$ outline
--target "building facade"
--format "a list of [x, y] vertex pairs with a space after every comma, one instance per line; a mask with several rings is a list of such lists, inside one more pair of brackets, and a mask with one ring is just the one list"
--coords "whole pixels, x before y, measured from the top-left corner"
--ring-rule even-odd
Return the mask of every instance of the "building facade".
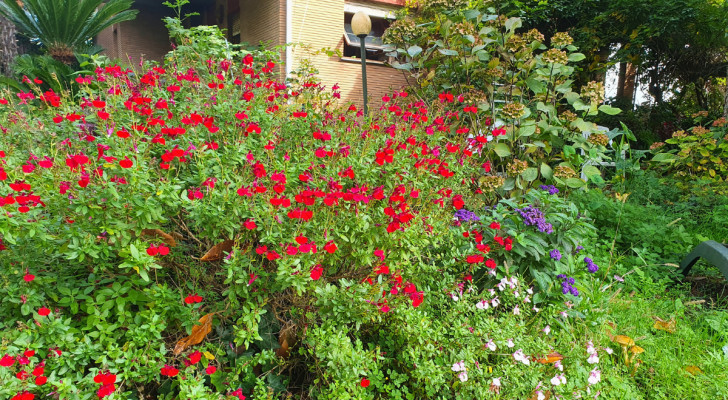
[[[319, 72], [318, 77], [328, 89], [335, 85], [339, 85], [343, 100], [360, 103], [362, 98], [362, 83], [359, 41], [351, 32], [350, 24], [351, 16], [358, 11], [365, 11], [372, 20], [372, 31], [367, 39], [367, 71], [368, 93], [375, 103], [382, 95], [406, 86], [407, 82], [403, 72], [389, 67], [381, 43], [381, 35], [393, 18], [396, 10], [404, 4], [404, 0], [192, 0], [186, 11], [198, 13], [188, 21], [193, 25], [217, 25], [224, 29], [229, 40], [234, 43], [246, 43], [270, 48], [292, 44], [280, 52], [282, 60], [281, 75], [288, 75], [297, 70], [308, 59]], [[97, 37], [97, 42], [109, 57], [136, 65], [143, 59], [161, 61], [171, 46], [162, 18], [173, 15], [171, 10], [161, 4], [162, 0], [136, 0], [133, 7], [140, 11], [136, 19], [112, 26]]]

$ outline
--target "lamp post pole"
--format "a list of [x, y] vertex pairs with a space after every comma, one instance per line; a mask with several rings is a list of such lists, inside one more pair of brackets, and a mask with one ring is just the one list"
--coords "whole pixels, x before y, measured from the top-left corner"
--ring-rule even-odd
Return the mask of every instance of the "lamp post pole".
[[366, 38], [371, 31], [371, 20], [369, 16], [361, 10], [352, 17], [351, 25], [352, 31], [360, 40], [362, 75], [363, 105], [364, 115], [368, 115], [367, 99], [368, 101], [367, 88], [366, 63]]
[[367, 35], [357, 35], [360, 39], [361, 56], [362, 78], [363, 100], [363, 105], [364, 115], [368, 115], [368, 107], [367, 102], [368, 98], [367, 91], [367, 86], [366, 63], [366, 46], [365, 39]]

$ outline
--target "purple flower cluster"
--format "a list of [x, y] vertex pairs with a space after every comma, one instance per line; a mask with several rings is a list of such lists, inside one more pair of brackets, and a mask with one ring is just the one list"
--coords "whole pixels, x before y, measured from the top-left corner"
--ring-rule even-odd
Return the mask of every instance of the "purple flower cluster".
[[546, 191], [551, 195], [558, 194], [560, 190], [553, 185], [540, 185], [540, 189]]
[[460, 209], [455, 212], [454, 217], [458, 219], [458, 221], [463, 222], [475, 222], [480, 221], [480, 218], [474, 213], [468, 210], [464, 209]]
[[580, 251], [584, 249], [584, 247], [580, 245], [578, 245], [575, 250], [575, 254], [579, 254]]
[[591, 258], [587, 257], [585, 257], [584, 260], [587, 264], [587, 266], [588, 272], [593, 273], [597, 272], [599, 269], [599, 267], [595, 264]]
[[572, 286], [575, 282], [574, 278], [568, 277], [567, 276], [563, 274], [558, 274], [557, 278], [562, 280], [562, 293], [566, 295], [570, 293], [575, 296], [578, 296], [579, 294], [578, 290], [573, 286]]
[[562, 256], [559, 250], [555, 249], [552, 249], [549, 254], [551, 258], [557, 261], [559, 261], [560, 260]]
[[529, 205], [521, 209], [517, 209], [524, 221], [525, 225], [530, 226], [536, 226], [538, 230], [544, 233], [549, 234], [553, 233], [553, 226], [545, 221], [545, 218], [543, 212], [537, 208]]

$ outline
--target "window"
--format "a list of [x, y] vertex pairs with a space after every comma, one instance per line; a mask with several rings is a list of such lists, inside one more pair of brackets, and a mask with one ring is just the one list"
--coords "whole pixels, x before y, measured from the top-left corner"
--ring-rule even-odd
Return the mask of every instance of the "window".
[[[382, 38], [384, 31], [389, 27], [391, 20], [386, 18], [370, 15], [372, 26], [372, 30], [365, 39], [366, 49], [366, 56], [367, 60], [380, 61], [388, 61]], [[349, 12], [345, 12], [344, 25], [345, 30], [344, 37], [344, 47], [343, 56], [347, 58], [360, 58], [361, 50], [360, 38], [353, 34], [351, 26], [351, 21], [354, 14]]]

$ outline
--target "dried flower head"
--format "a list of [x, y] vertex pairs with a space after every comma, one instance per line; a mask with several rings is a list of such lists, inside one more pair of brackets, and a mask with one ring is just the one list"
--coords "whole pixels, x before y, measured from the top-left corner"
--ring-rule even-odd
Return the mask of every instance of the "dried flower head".
[[514, 159], [508, 164], [506, 169], [509, 174], [509, 175], [514, 176], [519, 175], [525, 171], [528, 167], [528, 163], [527, 161], [523, 161], [516, 159]]
[[568, 33], [564, 32], [557, 32], [551, 39], [551, 44], [554, 46], [560, 47], [564, 47], [572, 44], [573, 43], [573, 39]]
[[566, 52], [555, 48], [552, 48], [545, 52], [542, 57], [543, 61], [549, 63], [555, 63], [567, 65], [568, 61], [568, 56]]
[[577, 175], [576, 171], [572, 168], [568, 166], [557, 166], [554, 170], [554, 176], [564, 179], [573, 178], [575, 178]]
[[544, 40], [544, 36], [538, 30], [534, 28], [529, 31], [523, 35], [523, 38], [529, 43], [534, 41], [543, 42]]
[[490, 191], [494, 191], [502, 186], [505, 182], [505, 178], [500, 176], [485, 176], [481, 177], [479, 181], [483, 190]]
[[607, 146], [609, 142], [609, 138], [606, 134], [600, 133], [592, 133], [588, 138], [588, 142], [596, 146]]
[[520, 103], [509, 103], [504, 105], [501, 111], [502, 115], [506, 117], [506, 118], [517, 119], [523, 116], [526, 113], [524, 112], [525, 106]]

